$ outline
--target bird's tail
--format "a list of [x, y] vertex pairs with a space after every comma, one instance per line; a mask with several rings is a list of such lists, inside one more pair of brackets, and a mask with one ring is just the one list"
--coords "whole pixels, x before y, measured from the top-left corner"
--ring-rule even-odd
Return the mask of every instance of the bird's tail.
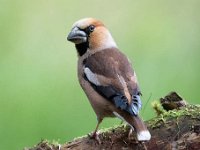
[[137, 136], [138, 141], [149, 141], [151, 139], [151, 135], [149, 131], [144, 123], [138, 115], [136, 116], [132, 116], [132, 119], [129, 120], [129, 122], [132, 128], [134, 128], [135, 132], [136, 130]]
[[141, 118], [137, 115], [133, 116], [129, 115], [124, 115], [123, 118], [136, 132], [138, 141], [149, 141], [151, 139], [151, 135], [145, 124]]

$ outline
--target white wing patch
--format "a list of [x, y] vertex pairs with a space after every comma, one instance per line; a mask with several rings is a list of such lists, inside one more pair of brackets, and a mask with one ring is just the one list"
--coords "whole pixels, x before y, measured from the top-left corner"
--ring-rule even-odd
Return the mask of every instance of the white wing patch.
[[100, 82], [99, 82], [96, 74], [91, 71], [87, 66], [85, 69], [84, 67], [84, 72], [86, 76], [89, 81], [96, 85], [100, 85]]

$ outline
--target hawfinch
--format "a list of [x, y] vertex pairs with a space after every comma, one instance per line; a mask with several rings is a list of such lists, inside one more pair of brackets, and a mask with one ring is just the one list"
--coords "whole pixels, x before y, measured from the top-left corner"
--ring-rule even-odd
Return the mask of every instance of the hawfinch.
[[92, 135], [94, 138], [98, 137], [97, 130], [99, 125], [105, 117], [117, 117], [126, 122], [130, 125], [130, 127], [136, 131], [138, 141], [146, 141], [150, 140], [151, 136], [147, 128], [144, 123], [138, 115], [140, 109], [142, 105], [140, 98], [141, 94], [135, 72], [134, 71], [127, 57], [121, 52], [119, 50], [114, 40], [109, 31], [101, 21], [91, 18], [86, 18], [78, 21], [74, 23], [72, 29], [67, 38], [67, 40], [74, 43], [78, 54], [78, 78], [81, 86], [88, 98], [92, 107], [96, 114], [98, 122], [95, 130]]

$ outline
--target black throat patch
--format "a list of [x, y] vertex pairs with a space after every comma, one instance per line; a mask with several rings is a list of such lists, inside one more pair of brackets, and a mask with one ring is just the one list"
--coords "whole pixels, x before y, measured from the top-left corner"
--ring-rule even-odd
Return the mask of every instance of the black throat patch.
[[79, 56], [80, 56], [84, 55], [89, 47], [89, 42], [88, 41], [80, 44], [76, 44], [75, 46], [77, 50]]

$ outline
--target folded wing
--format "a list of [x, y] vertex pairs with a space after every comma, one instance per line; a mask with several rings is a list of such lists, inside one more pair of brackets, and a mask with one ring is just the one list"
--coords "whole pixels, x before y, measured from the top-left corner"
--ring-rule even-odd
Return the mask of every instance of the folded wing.
[[97, 52], [91, 56], [90, 56], [83, 61], [84, 69], [84, 77], [98, 93], [113, 103], [116, 107], [128, 112], [133, 115], [137, 115], [140, 109], [142, 104], [140, 98], [140, 92], [137, 81], [136, 76], [126, 56], [123, 54], [118, 50], [114, 48], [112, 49], [106, 49], [102, 51]]

